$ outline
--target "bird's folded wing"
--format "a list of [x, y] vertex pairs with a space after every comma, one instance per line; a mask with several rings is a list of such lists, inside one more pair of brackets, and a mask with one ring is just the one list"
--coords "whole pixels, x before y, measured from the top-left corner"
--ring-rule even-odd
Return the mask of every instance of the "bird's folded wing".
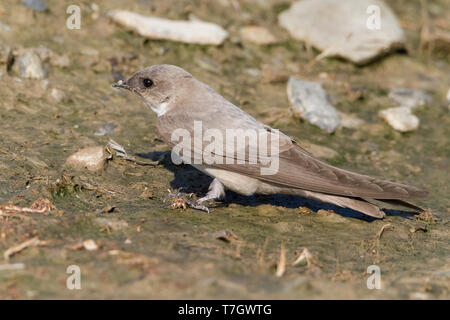
[[334, 167], [314, 158], [303, 150], [297, 144], [293, 143], [289, 149], [280, 153], [279, 158], [278, 171], [271, 175], [262, 175], [260, 171], [262, 165], [245, 163], [244, 165], [234, 164], [215, 164], [214, 166], [243, 174], [273, 184], [283, 187], [297, 188], [317, 192], [329, 194], [356, 197], [362, 197], [382, 199], [405, 199], [426, 196], [427, 193], [415, 187], [379, 179], [368, 176], [355, 173]]

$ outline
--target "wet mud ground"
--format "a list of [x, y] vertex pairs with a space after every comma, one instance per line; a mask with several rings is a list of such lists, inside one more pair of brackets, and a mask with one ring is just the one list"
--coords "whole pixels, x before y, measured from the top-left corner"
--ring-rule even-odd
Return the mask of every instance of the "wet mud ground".
[[[82, 30], [65, 29], [66, 4], [48, 0], [49, 12], [33, 12], [16, 1], [7, 1], [0, 4], [0, 21], [12, 27], [10, 31], [0, 31], [0, 42], [15, 48], [45, 47], [70, 58], [70, 65], [64, 69], [48, 65], [48, 86], [40, 80], [20, 79], [1, 65], [0, 91], [0, 203], [27, 207], [38, 198], [48, 198], [57, 207], [47, 215], [33, 214], [0, 217], [0, 253], [35, 236], [40, 239], [39, 245], [29, 247], [10, 257], [10, 263], [25, 263], [22, 270], [0, 270], [0, 299], [93, 298], [195, 298], [376, 299], [380, 298], [443, 299], [450, 297], [450, 245], [449, 216], [450, 112], [444, 98], [450, 86], [449, 51], [437, 49], [430, 53], [419, 50], [421, 9], [420, 1], [394, 1], [389, 3], [399, 17], [408, 39], [408, 52], [393, 54], [362, 68], [338, 59], [327, 59], [311, 63], [317, 52], [291, 39], [277, 24], [276, 13], [288, 7], [289, 1], [236, 1], [241, 7], [205, 1], [97, 1], [100, 10], [97, 18], [89, 1], [80, 1], [82, 12]], [[191, 167], [171, 165], [167, 146], [156, 136], [154, 123], [156, 116], [134, 96], [112, 89], [113, 71], [126, 77], [146, 66], [163, 63], [176, 64], [187, 70], [259, 120], [279, 129], [299, 141], [333, 149], [339, 154], [326, 160], [333, 165], [426, 188], [431, 195], [414, 203], [429, 209], [432, 215], [415, 216], [392, 209], [384, 220], [372, 220], [351, 211], [292, 196], [263, 196], [245, 197], [229, 193], [225, 202], [212, 202], [212, 214], [192, 210], [170, 209], [171, 200], [163, 202], [169, 188], [173, 190], [181, 187], [200, 196], [206, 192], [210, 179]], [[222, 46], [216, 47], [147, 40], [110, 22], [105, 14], [108, 9], [126, 9], [173, 19], [186, 19], [190, 15], [223, 25], [231, 35]], [[286, 93], [286, 79], [290, 75], [322, 83], [339, 111], [356, 115], [366, 122], [356, 129], [341, 128], [333, 136], [291, 116]], [[415, 111], [421, 122], [418, 130], [404, 134], [395, 131], [377, 117], [378, 110], [395, 105], [386, 95], [395, 86], [428, 90], [434, 102]], [[143, 166], [114, 157], [101, 172], [75, 171], [63, 166], [68, 156], [86, 145], [106, 145], [111, 137], [132, 154], [143, 160], [161, 160], [158, 166]], [[267, 47], [239, 42], [239, 27], [252, 23], [267, 27], [281, 40]], [[428, 8], [433, 18], [450, 27], [450, 7], [447, 1], [433, 1]], [[68, 290], [66, 267], [77, 264], [81, 270], [81, 290]], [[370, 264], [381, 267], [381, 290], [368, 290], [366, 283]], [[97, 137], [93, 134], [106, 123], [114, 123], [117, 127], [112, 134]], [[275, 276], [283, 244], [286, 256], [286, 270], [281, 277]], [[305, 247], [311, 254], [308, 264], [291, 265]], [[50, 95], [51, 88], [63, 90], [67, 98], [57, 103]], [[82, 249], [78, 243], [93, 239], [99, 248], [92, 251]]]

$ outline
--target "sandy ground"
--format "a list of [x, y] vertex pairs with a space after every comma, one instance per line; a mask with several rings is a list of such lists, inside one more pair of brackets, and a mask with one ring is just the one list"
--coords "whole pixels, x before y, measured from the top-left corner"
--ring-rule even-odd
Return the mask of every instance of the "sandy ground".
[[[84, 298], [199, 298], [376, 299], [380, 298], [443, 299], [450, 297], [449, 167], [450, 161], [450, 113], [444, 97], [450, 86], [449, 50], [437, 48], [431, 52], [419, 50], [421, 9], [419, 1], [396, 1], [391, 4], [408, 36], [408, 53], [397, 53], [362, 68], [338, 59], [327, 59], [308, 65], [317, 53], [294, 41], [277, 24], [277, 13], [289, 6], [287, 1], [133, 1], [97, 1], [99, 13], [94, 12], [89, 1], [80, 1], [83, 14], [81, 30], [68, 30], [65, 26], [65, 4], [47, 0], [50, 12], [33, 12], [14, 0], [0, 3], [0, 22], [11, 27], [11, 31], [0, 31], [0, 44], [19, 49], [43, 46], [69, 58], [71, 62], [65, 69], [47, 64], [48, 81], [21, 79], [1, 65], [0, 92], [0, 203], [29, 207], [38, 198], [48, 199], [56, 206], [47, 214], [18, 213], [0, 216], [0, 253], [37, 236], [38, 241], [10, 257], [9, 263], [16, 264], [17, 270], [0, 270], [0, 299]], [[216, 202], [210, 215], [199, 211], [169, 209], [170, 201], [163, 202], [168, 189], [184, 188], [199, 195], [206, 193], [210, 179], [189, 166], [174, 166], [165, 154], [169, 149], [156, 135], [154, 128], [155, 115], [133, 96], [112, 89], [113, 71], [126, 77], [146, 66], [162, 63], [179, 65], [263, 122], [280, 129], [297, 140], [337, 151], [338, 155], [326, 160], [333, 165], [423, 187], [430, 191], [430, 197], [416, 201], [433, 215], [416, 216], [393, 210], [382, 220], [370, 220], [353, 212], [290, 196], [266, 196], [244, 197], [229, 193], [225, 202]], [[190, 15], [225, 26], [231, 37], [220, 47], [204, 46], [146, 40], [111, 23], [106, 16], [107, 10], [119, 8], [175, 19], [186, 19]], [[289, 75], [322, 83], [339, 111], [354, 114], [366, 122], [358, 129], [341, 129], [331, 135], [290, 116], [285, 81]], [[407, 87], [426, 90], [433, 95], [433, 103], [414, 112], [421, 120], [419, 130], [404, 134], [395, 131], [377, 117], [378, 111], [395, 105], [387, 96], [390, 88]], [[112, 138], [141, 160], [161, 160], [158, 166], [142, 166], [114, 157], [100, 173], [79, 172], [63, 167], [67, 157], [82, 147], [106, 144]], [[239, 27], [253, 23], [268, 27], [281, 41], [277, 44], [262, 47], [239, 42]], [[449, 29], [450, 9], [448, 1], [441, 0], [428, 5], [432, 20]], [[81, 269], [81, 290], [67, 290], [67, 268], [75, 264]], [[381, 290], [369, 290], [367, 267], [377, 265], [381, 272]], [[117, 127], [112, 134], [97, 137], [93, 134], [106, 123], [114, 123]], [[283, 245], [287, 269], [281, 277], [276, 276]], [[309, 262], [292, 265], [304, 247], [310, 252]], [[93, 239], [99, 248], [90, 251], [83, 248], [82, 241]], [[63, 91], [66, 97], [57, 103], [51, 94], [53, 88]]]

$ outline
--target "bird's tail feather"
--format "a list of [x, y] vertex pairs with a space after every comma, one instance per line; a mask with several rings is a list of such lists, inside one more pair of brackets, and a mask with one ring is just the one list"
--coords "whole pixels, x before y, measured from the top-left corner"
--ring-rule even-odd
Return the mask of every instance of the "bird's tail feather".
[[307, 191], [307, 197], [324, 202], [330, 203], [338, 206], [347, 208], [355, 210], [376, 218], [384, 218], [385, 214], [379, 207], [364, 200], [364, 199], [344, 197], [325, 194]]

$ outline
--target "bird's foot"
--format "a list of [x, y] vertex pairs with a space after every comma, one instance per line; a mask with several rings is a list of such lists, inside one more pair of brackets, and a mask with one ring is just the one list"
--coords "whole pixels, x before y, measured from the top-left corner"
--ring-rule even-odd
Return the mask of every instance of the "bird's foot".
[[192, 200], [188, 198], [191, 198], [193, 194], [188, 194], [188, 196], [180, 192], [172, 192], [168, 189], [169, 192], [166, 198], [175, 198], [174, 202], [170, 207], [175, 209], [176, 208], [186, 209], [188, 207], [198, 210], [204, 211], [205, 212], [210, 213], [210, 212], [209, 208], [201, 204], [203, 202], [202, 199], [196, 200]]
[[[173, 193], [169, 188], [169, 193], [166, 197], [172, 197], [176, 199], [174, 203], [170, 206], [173, 208], [179, 208], [186, 209], [188, 206], [194, 209], [201, 210], [210, 213], [209, 208], [201, 204], [206, 201], [219, 199], [224, 197], [225, 193], [225, 189], [222, 183], [218, 179], [214, 179], [210, 185], [208, 193], [203, 197], [195, 201], [187, 198], [186, 196], [178, 191]], [[191, 198], [193, 194], [192, 193], [187, 196]]]

